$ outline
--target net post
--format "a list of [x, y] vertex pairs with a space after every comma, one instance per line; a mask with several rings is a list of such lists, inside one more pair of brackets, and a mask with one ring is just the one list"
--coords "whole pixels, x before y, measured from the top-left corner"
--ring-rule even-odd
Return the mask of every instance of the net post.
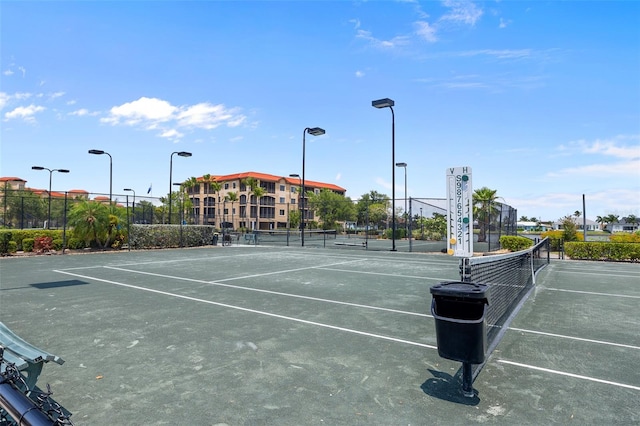
[[473, 389], [473, 381], [472, 368], [472, 364], [464, 362], [462, 365], [462, 392], [465, 397], [474, 397], [475, 395]]

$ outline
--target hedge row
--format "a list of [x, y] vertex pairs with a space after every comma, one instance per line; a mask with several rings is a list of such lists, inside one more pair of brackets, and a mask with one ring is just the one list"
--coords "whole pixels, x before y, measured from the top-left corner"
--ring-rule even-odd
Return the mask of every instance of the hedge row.
[[[14, 253], [20, 250], [27, 252], [31, 252], [35, 250], [40, 250], [47, 251], [51, 249], [58, 250], [62, 250], [63, 240], [63, 230], [57, 230], [35, 229], [24, 230], [2, 229], [0, 232], [0, 254], [4, 255]], [[44, 247], [36, 247], [36, 241], [51, 241]]]
[[208, 245], [212, 244], [213, 236], [216, 231], [216, 227], [205, 225], [190, 225], [186, 226], [174, 225], [143, 225], [135, 224], [130, 226], [130, 239], [129, 243], [131, 247], [136, 249], [155, 248], [192, 247]]
[[534, 245], [534, 241], [529, 238], [525, 237], [515, 236], [501, 236], [499, 242], [500, 240], [500, 246], [502, 249], [506, 249], [512, 252], [520, 251], [528, 248]]
[[599, 242], [568, 242], [564, 244], [565, 254], [572, 259], [585, 260], [620, 261], [630, 261], [635, 262], [640, 260], [640, 243]]

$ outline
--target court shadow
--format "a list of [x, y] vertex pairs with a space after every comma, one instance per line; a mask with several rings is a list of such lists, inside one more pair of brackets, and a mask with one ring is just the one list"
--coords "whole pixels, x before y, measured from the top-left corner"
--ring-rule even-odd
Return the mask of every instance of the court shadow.
[[39, 283], [31, 284], [29, 285], [38, 289], [49, 289], [53, 288], [64, 287], [89, 284], [87, 282], [79, 280], [65, 280], [61, 281]]
[[462, 375], [460, 369], [455, 377], [443, 372], [430, 369], [427, 370], [434, 376], [426, 381], [420, 386], [424, 393], [433, 397], [444, 400], [463, 405], [474, 406], [479, 404], [480, 400], [476, 391], [474, 389], [474, 397], [469, 397], [465, 396], [462, 391]]

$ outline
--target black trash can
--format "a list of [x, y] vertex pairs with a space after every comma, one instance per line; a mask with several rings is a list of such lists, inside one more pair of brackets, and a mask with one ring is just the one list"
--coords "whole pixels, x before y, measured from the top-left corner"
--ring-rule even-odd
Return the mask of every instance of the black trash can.
[[218, 233], [214, 233], [213, 236], [212, 244], [215, 246], [217, 245], [219, 236]]
[[489, 302], [489, 289], [488, 285], [462, 282], [443, 282], [431, 287], [430, 291], [433, 296], [431, 311], [435, 321], [438, 352], [441, 357], [470, 364], [480, 364], [484, 362], [487, 348], [486, 315], [486, 308]]

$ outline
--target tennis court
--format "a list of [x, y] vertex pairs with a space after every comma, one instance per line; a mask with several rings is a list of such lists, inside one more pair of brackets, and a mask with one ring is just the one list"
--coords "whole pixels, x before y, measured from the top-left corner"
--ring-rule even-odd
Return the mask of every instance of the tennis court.
[[115, 424], [270, 425], [331, 424], [337, 425], [466, 424], [639, 424], [640, 387], [640, 264], [553, 261], [537, 275], [536, 287], [474, 382], [475, 397], [465, 398], [460, 391], [460, 363], [438, 357], [429, 288], [439, 282], [459, 279], [458, 260], [445, 255], [417, 253], [325, 249], [241, 244], [204, 248], [1, 259], [0, 264], [0, 321], [29, 342], [65, 359], [65, 365], [46, 364], [38, 384], [51, 383], [54, 398], [74, 415], [70, 419], [77, 425], [111, 425]]

